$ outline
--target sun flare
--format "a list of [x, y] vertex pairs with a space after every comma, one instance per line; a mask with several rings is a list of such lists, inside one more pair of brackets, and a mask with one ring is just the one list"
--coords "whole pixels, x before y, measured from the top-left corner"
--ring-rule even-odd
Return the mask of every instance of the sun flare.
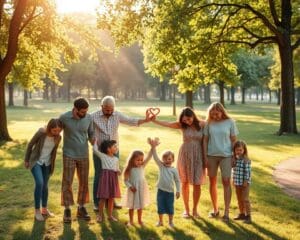
[[81, 12], [94, 13], [96, 12], [96, 8], [99, 7], [100, 3], [101, 0], [84, 0], [86, 1], [78, 0], [56, 0], [57, 8], [58, 12], [61, 13], [66, 13]]

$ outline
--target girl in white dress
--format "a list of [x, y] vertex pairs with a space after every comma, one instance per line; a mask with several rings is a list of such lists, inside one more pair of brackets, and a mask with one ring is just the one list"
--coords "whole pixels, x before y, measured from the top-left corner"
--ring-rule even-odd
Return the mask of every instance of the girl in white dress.
[[143, 226], [142, 217], [142, 212], [143, 208], [149, 204], [149, 192], [147, 183], [144, 174], [144, 168], [151, 158], [152, 156], [152, 151], [150, 151], [144, 160], [144, 153], [139, 150], [134, 150], [129, 157], [127, 163], [124, 173], [124, 178], [125, 184], [127, 188], [127, 192], [123, 200], [123, 206], [128, 207], [129, 209], [129, 219], [128, 226], [133, 225], [134, 210], [137, 209], [138, 219], [138, 223]]

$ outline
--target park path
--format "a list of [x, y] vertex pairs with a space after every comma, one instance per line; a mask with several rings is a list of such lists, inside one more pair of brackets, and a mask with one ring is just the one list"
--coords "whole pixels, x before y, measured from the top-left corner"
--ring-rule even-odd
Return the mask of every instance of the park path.
[[281, 162], [280, 164], [276, 166], [274, 172], [273, 171], [273, 176], [276, 182], [283, 190], [285, 192], [289, 195], [294, 197], [300, 200], [300, 157], [294, 157], [292, 158], [291, 158]]

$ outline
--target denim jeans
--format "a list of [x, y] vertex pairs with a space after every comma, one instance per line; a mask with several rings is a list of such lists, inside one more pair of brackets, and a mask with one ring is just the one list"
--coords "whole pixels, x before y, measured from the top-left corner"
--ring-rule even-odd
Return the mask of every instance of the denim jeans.
[[48, 197], [48, 182], [50, 175], [51, 165], [47, 166], [36, 163], [32, 169], [31, 170], [33, 176], [35, 181], [34, 199], [35, 205], [35, 209], [40, 209], [40, 205], [42, 201], [42, 207], [47, 207]]

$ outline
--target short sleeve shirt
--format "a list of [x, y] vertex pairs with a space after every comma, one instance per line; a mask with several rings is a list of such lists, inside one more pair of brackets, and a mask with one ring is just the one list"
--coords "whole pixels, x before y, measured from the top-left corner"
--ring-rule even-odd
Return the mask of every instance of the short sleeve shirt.
[[208, 138], [208, 146], [207, 155], [210, 156], [230, 157], [232, 154], [232, 144], [230, 138], [232, 136], [237, 136], [238, 134], [238, 130], [234, 121], [235, 120], [229, 119], [227, 119], [222, 121], [216, 122], [207, 123], [204, 128], [204, 135], [209, 137]]

